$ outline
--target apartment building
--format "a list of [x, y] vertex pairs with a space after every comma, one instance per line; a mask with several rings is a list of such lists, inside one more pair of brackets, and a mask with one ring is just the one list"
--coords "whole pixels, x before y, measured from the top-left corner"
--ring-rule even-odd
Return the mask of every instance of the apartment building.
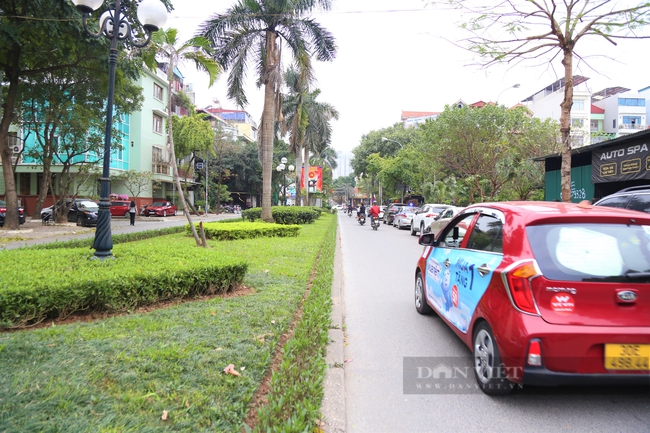
[[[589, 78], [577, 75], [573, 77], [574, 83], [573, 94], [573, 105], [571, 111], [571, 147], [576, 148], [591, 144], [591, 92], [586, 83]], [[559, 121], [561, 116], [561, 109], [560, 105], [564, 98], [565, 79], [563, 78], [541, 89], [532, 95], [526, 98], [522, 101], [531, 111], [534, 117], [544, 119], [551, 118]]]
[[643, 89], [640, 91], [635, 91], [622, 87], [609, 87], [593, 94], [594, 105], [604, 110], [604, 131], [612, 135], [612, 138], [628, 135], [647, 129], [647, 99], [649, 95], [648, 88]]

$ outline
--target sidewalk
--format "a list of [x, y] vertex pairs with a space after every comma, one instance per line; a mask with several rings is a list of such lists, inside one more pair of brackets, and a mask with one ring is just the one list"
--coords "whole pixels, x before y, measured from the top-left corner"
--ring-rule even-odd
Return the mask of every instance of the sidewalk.
[[[52, 223], [43, 226], [40, 219], [32, 219], [28, 217], [25, 223], [21, 225], [19, 230], [0, 230], [0, 249], [11, 249], [38, 244], [57, 241], [64, 241], [76, 238], [94, 237], [95, 227], [86, 227], [78, 226], [74, 223]], [[136, 226], [130, 226], [127, 218], [111, 218], [111, 233], [115, 234], [151, 230], [159, 228], [187, 224], [186, 216], [182, 214], [176, 216], [162, 217], [148, 217], [140, 216], [136, 217]], [[207, 222], [230, 218], [239, 218], [240, 214], [210, 214], [206, 215], [192, 215], [192, 220], [196, 222]]]

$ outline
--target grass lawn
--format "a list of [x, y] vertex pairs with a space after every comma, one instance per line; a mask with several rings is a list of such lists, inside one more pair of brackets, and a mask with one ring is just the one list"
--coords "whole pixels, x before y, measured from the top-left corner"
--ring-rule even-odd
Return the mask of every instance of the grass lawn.
[[[270, 238], [216, 242], [209, 241], [210, 246], [226, 255], [245, 259], [249, 264], [249, 271], [243, 283], [255, 292], [246, 296], [187, 302], [145, 313], [114, 317], [108, 319], [0, 334], [0, 431], [91, 432], [240, 431], [251, 400], [268, 368], [281, 335], [287, 331], [308, 285], [317, 257], [324, 245], [331, 247], [335, 240], [332, 229], [337, 217], [325, 214], [313, 224], [303, 225], [298, 237]], [[181, 234], [165, 236], [168, 242], [193, 244], [194, 240]], [[240, 376], [224, 374], [223, 369], [233, 363]], [[167, 420], [161, 418], [166, 411]]]

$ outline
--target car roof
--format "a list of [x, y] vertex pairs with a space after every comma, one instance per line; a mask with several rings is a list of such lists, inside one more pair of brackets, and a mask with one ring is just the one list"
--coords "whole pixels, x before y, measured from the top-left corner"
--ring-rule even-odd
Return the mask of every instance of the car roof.
[[506, 202], [480, 203], [469, 206], [459, 213], [464, 213], [477, 208], [495, 209], [519, 219], [527, 225], [532, 225], [545, 222], [552, 222], [548, 220], [562, 221], [583, 220], [586, 216], [594, 222], [618, 221], [621, 222], [631, 219], [644, 224], [650, 224], [650, 215], [643, 212], [603, 206], [595, 206], [586, 201], [579, 203], [574, 203], [539, 201], [512, 201]]

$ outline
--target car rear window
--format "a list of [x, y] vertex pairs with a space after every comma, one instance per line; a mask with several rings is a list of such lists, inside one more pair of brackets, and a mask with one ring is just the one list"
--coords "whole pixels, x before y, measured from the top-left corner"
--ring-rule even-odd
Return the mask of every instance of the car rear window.
[[650, 226], [615, 224], [551, 224], [553, 225], [529, 226], [526, 230], [533, 252], [540, 268], [545, 277], [552, 280], [584, 281], [636, 282], [641, 283], [650, 282]]

